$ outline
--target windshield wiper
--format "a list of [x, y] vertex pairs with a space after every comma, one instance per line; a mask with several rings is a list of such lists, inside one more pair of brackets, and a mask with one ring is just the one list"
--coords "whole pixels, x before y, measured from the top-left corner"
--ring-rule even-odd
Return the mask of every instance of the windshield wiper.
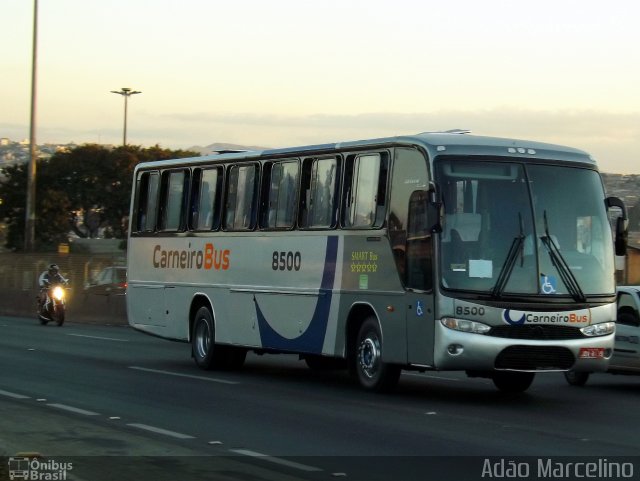
[[559, 248], [551, 236], [549, 232], [546, 209], [544, 215], [545, 236], [541, 236], [541, 240], [547, 249], [552, 263], [560, 275], [562, 280], [573, 299], [578, 302], [586, 302], [586, 297], [577, 280], [560, 251]]
[[496, 299], [500, 299], [511, 275], [513, 271], [518, 254], [522, 254], [524, 241], [522, 216], [519, 212], [519, 223], [520, 233], [513, 240], [507, 256], [502, 266], [496, 282], [491, 292], [492, 297]]

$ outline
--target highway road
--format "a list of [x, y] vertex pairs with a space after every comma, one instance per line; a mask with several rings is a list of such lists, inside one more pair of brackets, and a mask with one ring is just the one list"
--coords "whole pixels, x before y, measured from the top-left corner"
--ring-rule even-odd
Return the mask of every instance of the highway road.
[[[260, 356], [250, 354], [242, 371], [200, 371], [190, 358], [190, 346], [148, 336], [123, 326], [101, 326], [69, 323], [64, 326], [40, 326], [35, 319], [0, 317], [0, 456], [15, 456], [19, 453], [39, 453], [46, 459], [74, 458], [76, 479], [120, 479], [167, 479], [292, 480], [481, 479], [485, 459], [527, 460], [548, 458], [608, 460], [624, 459], [633, 464], [634, 476], [640, 476], [640, 378], [595, 374], [585, 388], [569, 387], [560, 373], [538, 375], [528, 392], [509, 396], [496, 390], [490, 380], [468, 379], [462, 372], [404, 373], [395, 392], [384, 396], [363, 391], [342, 371], [313, 371], [292, 355]], [[466, 479], [455, 472], [465, 466]]]

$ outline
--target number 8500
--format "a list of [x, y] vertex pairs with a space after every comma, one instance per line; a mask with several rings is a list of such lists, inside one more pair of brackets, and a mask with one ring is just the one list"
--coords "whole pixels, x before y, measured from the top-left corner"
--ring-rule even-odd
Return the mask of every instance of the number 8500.
[[299, 271], [301, 267], [301, 252], [283, 251], [274, 251], [272, 255], [272, 270], [278, 270], [283, 271], [285, 270], [290, 271], [294, 270]]

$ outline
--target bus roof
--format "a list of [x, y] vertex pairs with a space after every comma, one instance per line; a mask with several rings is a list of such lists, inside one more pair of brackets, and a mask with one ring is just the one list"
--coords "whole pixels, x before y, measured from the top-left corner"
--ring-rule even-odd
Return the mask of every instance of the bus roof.
[[187, 158], [139, 163], [137, 168], [167, 167], [190, 164], [244, 160], [257, 160], [267, 158], [328, 154], [332, 152], [405, 145], [422, 147], [431, 158], [440, 155], [514, 156], [522, 158], [555, 160], [588, 164], [596, 168], [595, 160], [585, 151], [565, 146], [527, 140], [471, 135], [463, 131], [451, 131], [447, 132], [426, 132], [413, 135], [409, 135], [353, 141], [251, 151], [241, 151]]

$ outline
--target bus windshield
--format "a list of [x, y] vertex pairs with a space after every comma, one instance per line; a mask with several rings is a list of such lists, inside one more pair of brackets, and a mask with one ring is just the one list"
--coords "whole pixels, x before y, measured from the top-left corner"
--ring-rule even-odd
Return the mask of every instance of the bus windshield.
[[440, 253], [443, 288], [484, 293], [494, 298], [511, 295], [556, 296], [569, 297], [583, 302], [588, 294], [614, 293], [614, 266], [611, 258], [612, 240], [604, 200], [604, 191], [597, 172], [589, 169], [545, 164], [527, 164], [514, 162], [457, 159], [436, 161], [435, 173], [442, 195], [444, 214]]

